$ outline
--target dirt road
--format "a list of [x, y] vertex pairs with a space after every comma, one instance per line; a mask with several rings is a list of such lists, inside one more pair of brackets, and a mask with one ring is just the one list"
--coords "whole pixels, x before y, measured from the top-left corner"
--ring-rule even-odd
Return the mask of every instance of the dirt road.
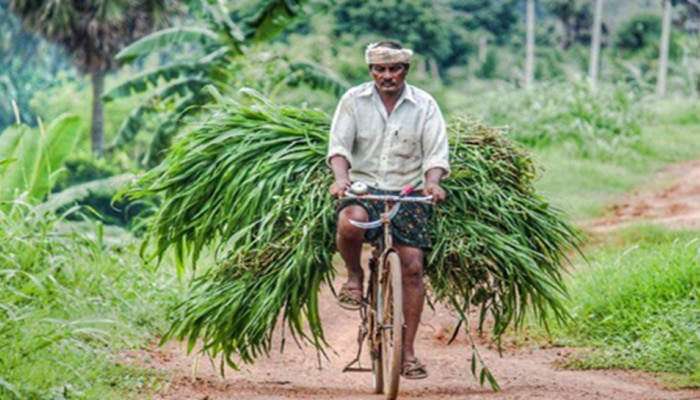
[[[565, 348], [538, 348], [524, 345], [507, 350], [502, 357], [494, 350], [481, 345], [479, 350], [503, 389], [497, 393], [487, 388], [481, 388], [469, 370], [470, 343], [462, 332], [456, 342], [448, 346], [445, 342], [452, 332], [456, 320], [445, 307], [440, 307], [434, 311], [426, 308], [416, 345], [418, 355], [429, 368], [430, 378], [419, 381], [402, 380], [399, 399], [466, 399], [513, 400], [517, 399], [588, 400], [700, 400], [700, 390], [671, 391], [663, 388], [654, 375], [612, 370], [588, 371], [561, 370], [558, 365], [576, 350]], [[129, 356], [136, 362], [175, 374], [174, 381], [153, 398], [164, 400], [196, 400], [245, 399], [257, 400], [294, 399], [382, 399], [381, 395], [371, 395], [371, 375], [367, 373], [341, 373], [343, 366], [352, 359], [356, 350], [358, 315], [338, 308], [327, 289], [322, 294], [322, 314], [327, 337], [334, 350], [319, 370], [316, 354], [312, 348], [300, 349], [289, 341], [283, 354], [275, 353], [240, 371], [226, 371], [226, 378], [221, 378], [208, 360], [201, 358], [197, 372], [192, 373], [195, 356], [187, 356], [177, 344], [145, 353], [133, 353]], [[590, 232], [606, 232], [637, 220], [655, 221], [673, 228], [700, 228], [700, 160], [673, 166], [657, 177], [670, 183], [662, 191], [642, 189], [614, 207], [607, 217], [582, 224]]]

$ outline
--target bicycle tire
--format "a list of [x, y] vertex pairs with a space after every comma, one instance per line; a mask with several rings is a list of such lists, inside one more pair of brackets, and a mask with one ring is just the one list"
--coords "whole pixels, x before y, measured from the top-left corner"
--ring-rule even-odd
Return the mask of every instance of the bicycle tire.
[[381, 324], [381, 357], [383, 364], [384, 387], [387, 400], [394, 400], [398, 393], [403, 352], [403, 303], [401, 265], [397, 252], [389, 252], [385, 258], [379, 296], [382, 309], [378, 314]]
[[377, 267], [378, 262], [374, 262], [374, 265], [370, 265], [372, 279], [370, 291], [370, 303], [372, 306], [372, 312], [368, 313], [370, 318], [369, 324], [370, 328], [368, 339], [370, 350], [372, 366], [372, 380], [373, 390], [375, 394], [384, 394], [384, 368], [382, 355], [381, 336], [381, 317], [382, 301], [380, 295], [381, 273]]

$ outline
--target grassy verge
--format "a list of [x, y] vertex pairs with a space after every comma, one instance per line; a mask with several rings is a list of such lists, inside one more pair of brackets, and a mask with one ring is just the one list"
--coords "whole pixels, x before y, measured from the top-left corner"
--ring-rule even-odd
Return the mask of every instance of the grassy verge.
[[658, 227], [640, 225], [609, 237], [609, 244], [589, 253], [589, 266], [576, 271], [567, 282], [571, 297], [566, 302], [573, 318], [569, 326], [557, 328], [554, 333], [555, 341], [561, 344], [590, 348], [568, 362], [569, 366], [577, 368], [620, 368], [665, 373], [666, 380], [674, 385], [700, 388], [700, 307], [697, 302], [700, 297], [700, 235], [696, 232], [670, 232]]
[[[587, 262], [582, 260], [566, 282], [571, 297], [565, 302], [573, 317], [570, 326], [555, 329], [553, 335], [555, 343], [585, 348], [567, 366], [574, 368], [611, 368], [634, 369], [659, 373], [670, 386], [700, 388], [700, 305], [700, 239], [698, 232], [671, 232], [659, 227], [639, 225], [597, 240], [597, 245], [586, 247]], [[658, 172], [666, 165], [698, 158], [700, 154], [700, 104], [692, 101], [671, 100], [647, 105], [650, 113], [639, 137], [610, 151], [587, 158], [565, 144], [534, 149], [536, 156], [545, 171], [537, 187], [556, 205], [576, 220], [599, 216], [607, 206], [623, 198], [626, 193], [636, 188], [656, 189], [668, 184]]]
[[668, 164], [696, 159], [700, 156], [700, 123], [688, 115], [692, 109], [700, 115], [700, 107], [694, 103], [680, 103], [675, 114], [667, 110], [668, 105], [662, 104], [651, 105], [650, 109], [654, 116], [648, 125], [643, 126], [640, 137], [598, 156], [585, 158], [577, 154], [577, 150], [564, 145], [554, 146], [533, 150], [537, 160], [543, 170], [542, 177], [536, 187], [555, 205], [577, 220], [599, 216], [606, 206], [622, 198], [624, 194], [635, 188], [644, 187], [651, 189], [662, 186], [668, 182], [654, 179], [656, 173]]
[[165, 328], [165, 310], [178, 290], [178, 285], [164, 274], [143, 266], [138, 257], [138, 244], [126, 239], [110, 244], [101, 225], [91, 225], [86, 233], [76, 233], [55, 217], [37, 214], [30, 206], [16, 206], [11, 213], [0, 217], [0, 359], [0, 398], [9, 400], [22, 398], [120, 399], [137, 397], [139, 392], [154, 389], [163, 381], [157, 373], [120, 362], [120, 351], [141, 346]]

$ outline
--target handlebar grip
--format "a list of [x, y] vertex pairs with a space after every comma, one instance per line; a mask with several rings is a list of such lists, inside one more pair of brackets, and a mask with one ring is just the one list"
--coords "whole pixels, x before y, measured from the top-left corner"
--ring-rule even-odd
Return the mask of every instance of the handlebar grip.
[[415, 191], [415, 188], [419, 186], [422, 182], [422, 179], [420, 179], [414, 184], [406, 187], [400, 192], [399, 196], [402, 197], [407, 196], [411, 194]]
[[411, 194], [415, 191], [415, 188], [412, 186], [407, 186], [400, 192], [399, 196], [402, 197], [407, 196]]

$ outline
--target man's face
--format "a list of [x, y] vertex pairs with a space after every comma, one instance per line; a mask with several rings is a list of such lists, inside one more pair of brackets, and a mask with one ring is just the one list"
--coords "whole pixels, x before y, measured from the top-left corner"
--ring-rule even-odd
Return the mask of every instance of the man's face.
[[385, 94], [393, 95], [398, 93], [402, 90], [408, 70], [404, 64], [372, 64], [370, 71], [373, 77], [376, 86], [380, 93]]

